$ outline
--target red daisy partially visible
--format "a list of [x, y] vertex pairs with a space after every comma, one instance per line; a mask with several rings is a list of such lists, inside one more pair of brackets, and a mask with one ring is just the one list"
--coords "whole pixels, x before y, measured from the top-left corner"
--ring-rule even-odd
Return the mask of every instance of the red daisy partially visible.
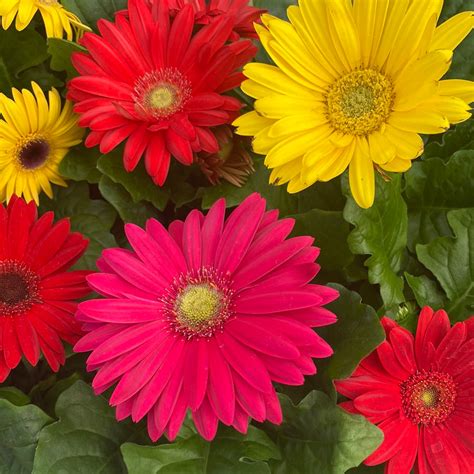
[[419, 474], [466, 474], [474, 472], [474, 317], [450, 327], [448, 315], [442, 310], [435, 312], [426, 306], [420, 314], [416, 336], [386, 317], [382, 319], [387, 339], [370, 355], [364, 360], [350, 378], [336, 383], [337, 391], [352, 400], [340, 404], [350, 412], [362, 414], [384, 432], [384, 440], [380, 447], [366, 459], [365, 464], [376, 465], [386, 462], [385, 473], [390, 474], [409, 474], [415, 464]]
[[23, 355], [32, 366], [37, 365], [41, 352], [54, 372], [66, 361], [62, 340], [74, 344], [81, 335], [81, 329], [74, 317], [77, 305], [74, 300], [86, 296], [90, 291], [85, 278], [91, 272], [85, 271], [66, 271], [80, 258], [89, 243], [78, 233], [71, 233], [69, 221], [65, 218], [53, 224], [54, 214], [48, 211], [38, 219], [34, 201], [27, 204], [21, 199], [13, 196], [7, 208], [0, 204], [0, 383], [7, 378], [11, 370], [18, 366]]
[[129, 0], [128, 15], [118, 15], [113, 23], [103, 20], [98, 21], [99, 35], [87, 32], [81, 42], [89, 52], [73, 54], [73, 62], [80, 75], [70, 82], [68, 98], [76, 102], [75, 110], [80, 116], [79, 125], [92, 129], [85, 142], [88, 147], [99, 145], [102, 153], [108, 153], [126, 140], [123, 159], [126, 171], [132, 171], [144, 154], [147, 172], [159, 186], [166, 181], [172, 155], [185, 166], [193, 163], [194, 153], [202, 151], [215, 153], [220, 149], [212, 127], [231, 123], [237, 116], [242, 105], [240, 101], [224, 93], [240, 85], [242, 78], [241, 67], [255, 55], [257, 49], [250, 40], [229, 41], [234, 24], [232, 19], [224, 16], [208, 25], [195, 29], [195, 13], [192, 5], [185, 5], [175, 16], [171, 15], [167, 2], [155, 2], [151, 7], [143, 0]]
[[[249, 5], [249, 0], [212, 0], [208, 3], [204, 0], [169, 0], [170, 11], [178, 11], [188, 4], [192, 5], [194, 9], [197, 23], [204, 24], [210, 24], [214, 19], [224, 17], [232, 19], [233, 25], [232, 40], [238, 40], [240, 37], [258, 39], [253, 23], [259, 21], [260, 17], [266, 10], [260, 9]], [[151, 5], [158, 0], [147, 0]]]

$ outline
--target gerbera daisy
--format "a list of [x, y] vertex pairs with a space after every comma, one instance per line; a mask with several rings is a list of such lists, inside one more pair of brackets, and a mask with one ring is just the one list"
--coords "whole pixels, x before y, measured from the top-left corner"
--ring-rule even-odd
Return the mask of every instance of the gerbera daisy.
[[72, 109], [72, 104], [68, 101], [61, 110], [61, 98], [57, 90], [53, 88], [49, 93], [49, 103], [40, 87], [36, 83], [32, 82], [33, 93], [25, 89], [21, 91], [12, 88], [13, 99], [8, 98], [4, 94], [0, 94], [0, 169], [0, 199], [9, 201], [13, 194], [24, 196], [27, 201], [34, 200], [38, 205], [39, 201], [39, 193], [42, 189], [51, 199], [53, 193], [50, 182], [63, 186], [67, 185], [58, 173], [58, 166], [71, 147], [81, 142], [83, 130], [77, 126], [77, 117]]
[[254, 172], [254, 168], [252, 158], [247, 150], [242, 137], [235, 135], [230, 126], [222, 126], [214, 131], [218, 141], [220, 149], [218, 153], [210, 153], [202, 152], [196, 155], [196, 161], [200, 168], [211, 184], [216, 185], [223, 179], [229, 182], [235, 186], [240, 187], [244, 184], [248, 176]]
[[68, 219], [63, 219], [53, 224], [54, 213], [49, 212], [37, 219], [37, 209], [33, 202], [27, 204], [16, 196], [11, 199], [7, 209], [0, 203], [0, 382], [3, 382], [24, 356], [31, 365], [37, 365], [41, 352], [50, 366], [55, 372], [65, 360], [65, 352], [61, 340], [74, 344], [81, 334], [80, 326], [75, 320], [74, 315], [77, 305], [73, 300], [86, 296], [90, 291], [85, 278], [89, 271], [66, 271], [80, 258], [87, 246], [87, 241], [79, 233], [71, 233]]
[[337, 391], [352, 400], [341, 404], [348, 411], [361, 414], [384, 431], [384, 440], [381, 446], [365, 460], [366, 465], [376, 465], [387, 462], [385, 473], [409, 474], [415, 464], [419, 474], [450, 474], [471, 473], [474, 465], [474, 418], [472, 399], [474, 380], [474, 317], [451, 328], [448, 316], [443, 310], [435, 312], [427, 306], [420, 313], [416, 337], [387, 317], [382, 320], [386, 334], [386, 341], [364, 360], [349, 379], [336, 382]]
[[[169, 0], [170, 10], [177, 12], [187, 4], [191, 4], [195, 12], [197, 22], [201, 24], [207, 24], [211, 22], [215, 19], [224, 16], [232, 19], [233, 25], [233, 29], [232, 40], [237, 40], [241, 37], [250, 38], [258, 38], [255, 29], [254, 22], [258, 21], [261, 15], [265, 10], [259, 9], [249, 5], [249, 0], [211, 0], [207, 4], [205, 0]], [[155, 0], [147, 0], [151, 3]]]
[[82, 24], [78, 17], [65, 9], [57, 0], [1, 0], [0, 5], [0, 14], [3, 29], [8, 29], [15, 19], [15, 27], [18, 31], [22, 31], [29, 25], [38, 10], [41, 14], [45, 27], [47, 37], [62, 38], [65, 36], [71, 42], [74, 38], [79, 39], [85, 31], [90, 31], [90, 28]]
[[254, 136], [254, 151], [266, 155], [265, 164], [272, 169], [270, 181], [276, 184], [288, 183], [288, 192], [296, 193], [319, 181], [328, 181], [341, 174], [349, 165], [349, 180], [353, 196], [361, 207], [368, 208], [373, 204], [375, 191], [374, 170], [401, 172], [410, 169], [411, 161], [423, 153], [423, 141], [419, 134], [436, 134], [446, 131], [450, 125], [464, 121], [471, 116], [469, 103], [474, 101], [474, 83], [462, 80], [440, 80], [450, 68], [453, 51], [470, 32], [474, 24], [473, 12], [460, 13], [437, 27], [437, 21], [443, 4], [442, 0], [353, 0], [300, 0], [299, 5], [288, 8], [289, 22], [265, 14], [262, 18], [264, 25], [256, 27], [264, 47], [277, 66], [254, 63], [245, 66], [244, 73], [249, 79], [242, 84], [242, 90], [255, 99], [255, 110], [234, 121], [240, 134]]
[[194, 152], [204, 151], [215, 154], [220, 148], [211, 127], [229, 123], [236, 117], [241, 107], [240, 100], [221, 94], [238, 86], [243, 78], [239, 68], [255, 54], [256, 49], [250, 40], [242, 40], [229, 44], [228, 40], [232, 30], [232, 20], [224, 18], [204, 26], [197, 32], [193, 32], [195, 26], [193, 6], [187, 5], [172, 19], [166, 2], [157, 2], [151, 10], [143, 0], [129, 0], [128, 16], [118, 15], [114, 24], [102, 19], [97, 23], [102, 36], [87, 33], [81, 41], [90, 54], [76, 53], [73, 57], [73, 63], [81, 75], [70, 82], [68, 97], [77, 102], [75, 110], [81, 114], [80, 125], [92, 129], [85, 143], [89, 147], [100, 144], [101, 153], [108, 153], [126, 139], [123, 161], [127, 171], [133, 171], [144, 153], [146, 169], [156, 184], [162, 185], [167, 177], [171, 155], [185, 165], [193, 164]]
[[130, 416], [135, 422], [147, 416], [149, 436], [156, 441], [164, 431], [170, 440], [176, 437], [188, 409], [192, 412], [196, 427], [204, 438], [211, 440], [215, 435], [219, 421], [245, 433], [250, 419], [281, 423], [281, 409], [272, 381], [292, 385], [302, 385], [305, 376], [317, 372], [312, 358], [328, 357], [333, 350], [310, 328], [335, 323], [335, 315], [320, 306], [337, 298], [337, 292], [330, 288], [310, 283], [320, 268], [314, 261], [319, 252], [310, 236], [286, 239], [293, 227], [293, 219], [277, 220], [278, 211], [265, 212], [265, 200], [253, 193], [225, 221], [225, 200], [219, 200], [205, 217], [198, 209], [191, 212], [185, 222], [175, 220], [167, 230], [155, 219], [148, 220], [145, 230], [129, 223], [125, 228], [132, 250], [106, 249], [97, 265], [103, 273], [88, 276], [89, 285], [106, 298], [86, 301], [80, 304], [77, 318], [85, 322], [84, 330], [91, 330], [75, 347], [76, 352], [93, 351], [87, 362], [88, 370], [99, 370], [93, 381], [95, 392], [100, 393], [117, 383], [110, 400], [120, 420]]

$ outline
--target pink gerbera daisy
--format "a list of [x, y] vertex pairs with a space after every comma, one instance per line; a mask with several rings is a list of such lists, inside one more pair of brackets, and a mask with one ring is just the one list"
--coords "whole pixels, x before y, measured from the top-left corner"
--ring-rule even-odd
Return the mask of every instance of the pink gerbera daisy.
[[352, 400], [341, 404], [348, 411], [366, 416], [368, 420], [378, 425], [384, 434], [384, 440], [380, 447], [366, 459], [365, 464], [376, 465], [387, 462], [385, 470], [386, 474], [409, 474], [415, 464], [418, 474], [466, 474], [474, 472], [474, 413], [473, 409], [474, 371], [474, 317], [451, 328], [448, 316], [443, 310], [435, 312], [426, 306], [420, 314], [416, 337], [387, 317], [382, 319], [387, 339], [373, 353], [363, 360], [353, 375], [349, 379], [336, 382], [337, 390]]
[[147, 416], [149, 435], [156, 441], [164, 432], [171, 441], [176, 437], [188, 409], [192, 412], [196, 427], [203, 437], [211, 441], [215, 435], [219, 421], [245, 433], [250, 419], [280, 423], [282, 418], [279, 402], [272, 381], [292, 385], [302, 385], [305, 376], [317, 372], [312, 358], [329, 357], [333, 350], [310, 328], [335, 323], [336, 316], [321, 306], [337, 298], [337, 292], [330, 288], [310, 283], [320, 268], [314, 261], [319, 252], [310, 236], [286, 239], [295, 224], [292, 219], [278, 220], [278, 211], [265, 212], [265, 200], [253, 193], [225, 221], [225, 200], [219, 200], [205, 217], [198, 209], [191, 212], [185, 222], [175, 220], [167, 231], [157, 220], [149, 219], [145, 230], [128, 223], [125, 230], [132, 249], [107, 249], [97, 264], [102, 272], [89, 276], [90, 286], [105, 297], [80, 304], [78, 315], [88, 333], [75, 347], [76, 352], [93, 351], [87, 362], [88, 370], [99, 370], [93, 381], [94, 390], [99, 394], [117, 382], [109, 403], [116, 407], [118, 420], [131, 416], [135, 422]]
[[185, 165], [191, 165], [196, 152], [217, 153], [220, 149], [212, 127], [231, 123], [238, 115], [242, 105], [239, 100], [225, 93], [240, 85], [243, 78], [240, 68], [253, 57], [257, 50], [250, 39], [229, 42], [233, 26], [233, 19], [224, 16], [208, 25], [196, 29], [195, 14], [192, 5], [186, 5], [173, 17], [166, 2], [155, 2], [151, 7], [142, 0], [129, 0], [127, 14], [118, 15], [114, 23], [101, 19], [98, 23], [100, 34], [86, 33], [80, 43], [87, 49], [87, 53], [74, 53], [72, 62], [81, 75], [69, 83], [68, 98], [75, 102], [75, 111], [80, 115], [79, 124], [91, 130], [85, 142], [88, 147], [99, 145], [101, 153], [108, 153], [125, 141], [123, 159], [125, 170], [133, 172], [143, 155], [147, 172], [157, 185], [163, 185], [168, 174], [171, 156]]

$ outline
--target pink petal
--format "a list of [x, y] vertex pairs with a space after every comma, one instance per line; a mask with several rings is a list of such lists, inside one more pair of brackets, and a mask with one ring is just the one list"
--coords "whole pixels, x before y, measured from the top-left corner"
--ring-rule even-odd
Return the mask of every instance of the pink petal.
[[184, 380], [183, 385], [183, 393], [191, 410], [197, 410], [201, 404], [205, 396], [208, 384], [209, 363], [208, 352], [208, 344], [207, 340], [201, 339], [190, 340], [183, 375]]
[[224, 199], [219, 199], [211, 208], [205, 218], [202, 228], [202, 241], [204, 244], [202, 250], [202, 265], [207, 266], [213, 264], [217, 247], [221, 238], [225, 215], [225, 206], [226, 204]]
[[231, 371], [225, 359], [219, 349], [215, 341], [211, 340], [208, 342], [209, 360], [209, 377], [208, 396], [210, 403], [219, 419], [225, 424], [230, 425], [234, 419], [235, 409], [235, 398], [234, 385]]
[[227, 220], [218, 246], [216, 252], [216, 268], [224, 272], [233, 273], [245, 255], [253, 239], [264, 212], [266, 203], [258, 194], [254, 193], [246, 199], [235, 209]]
[[193, 417], [195, 425], [198, 431], [204, 439], [208, 441], [212, 441], [216, 434], [217, 430], [218, 423], [218, 419], [216, 415], [212, 409], [209, 401], [205, 398], [199, 409], [193, 412]]
[[234, 337], [247, 346], [262, 353], [277, 357], [288, 359], [295, 359], [299, 357], [300, 353], [293, 343], [277, 331], [272, 330], [271, 321], [268, 321], [266, 325], [262, 324], [261, 318], [257, 320], [259, 324], [253, 324], [254, 320], [250, 317], [236, 317], [228, 322], [226, 328], [229, 332]]
[[132, 323], [139, 323], [158, 320], [161, 316], [161, 303], [150, 301], [137, 301], [125, 299], [98, 299], [96, 300], [89, 300], [84, 302], [79, 305], [79, 309], [90, 318], [100, 321], [125, 324]]
[[272, 386], [270, 378], [264, 365], [259, 358], [255, 355], [253, 351], [247, 349], [225, 332], [220, 334], [216, 334], [216, 338], [220, 348], [226, 359], [234, 370], [241, 375], [243, 379], [247, 381], [251, 385], [258, 390], [267, 393], [272, 390]]
[[[183, 235], [183, 252], [187, 262], [188, 269], [198, 270], [201, 266], [202, 241], [201, 232], [200, 211], [194, 209], [187, 217], [184, 224]], [[204, 245], [207, 246], [207, 241]]]

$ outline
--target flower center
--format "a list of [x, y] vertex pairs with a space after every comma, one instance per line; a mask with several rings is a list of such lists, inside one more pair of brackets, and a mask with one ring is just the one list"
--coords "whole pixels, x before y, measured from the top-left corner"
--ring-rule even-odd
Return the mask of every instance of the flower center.
[[225, 322], [232, 314], [232, 292], [229, 281], [213, 269], [205, 267], [199, 270], [182, 275], [175, 280], [161, 299], [164, 305], [164, 312], [173, 329], [189, 338], [197, 336], [206, 337], [212, 336], [216, 330], [222, 329]]
[[34, 136], [22, 140], [17, 146], [16, 154], [19, 165], [25, 170], [34, 170], [44, 165], [48, 159], [51, 149], [47, 140], [43, 138]]
[[133, 100], [134, 98], [136, 110], [147, 118], [152, 119], [163, 119], [169, 117], [182, 109], [190, 98], [192, 90], [191, 85], [187, 78], [179, 71], [175, 68], [165, 68], [160, 70], [147, 73], [138, 80], [135, 86]]
[[30, 309], [33, 303], [37, 302], [41, 302], [39, 295], [39, 284], [40, 278], [22, 263], [12, 260], [4, 260], [0, 262], [0, 317], [11, 316], [22, 314]]
[[394, 99], [394, 93], [391, 81], [377, 71], [369, 69], [352, 72], [340, 78], [330, 86], [327, 96], [327, 113], [328, 119], [334, 128], [344, 134], [357, 135], [366, 135], [380, 129], [381, 125], [387, 121], [391, 111]]
[[455, 383], [449, 374], [432, 371], [421, 371], [411, 376], [404, 382], [400, 386], [402, 401], [402, 406], [405, 416], [411, 420], [414, 424], [437, 424], [446, 420], [454, 409], [457, 392]]

